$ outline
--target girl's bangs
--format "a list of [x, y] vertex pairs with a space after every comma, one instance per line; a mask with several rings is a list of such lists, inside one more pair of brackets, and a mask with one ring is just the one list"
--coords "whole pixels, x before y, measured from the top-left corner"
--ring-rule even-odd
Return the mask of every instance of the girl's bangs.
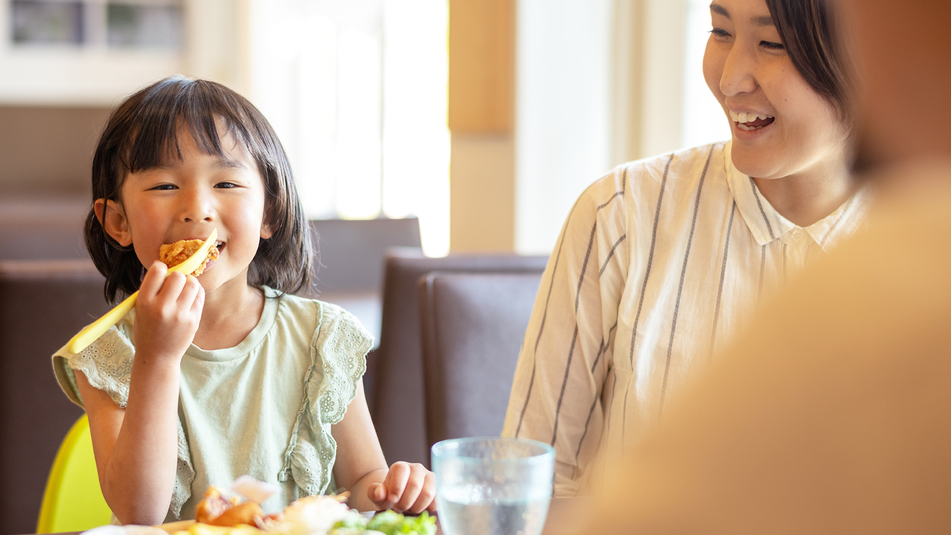
[[224, 156], [221, 138], [225, 133], [230, 133], [234, 139], [254, 154], [254, 144], [249, 138], [247, 129], [240, 121], [241, 114], [226, 102], [215, 98], [214, 92], [200, 89], [195, 82], [189, 82], [189, 86], [185, 92], [169, 87], [167, 91], [158, 91], [146, 98], [137, 117], [133, 119], [136, 128], [132, 131], [119, 151], [123, 165], [129, 173], [157, 167], [172, 161], [181, 161], [180, 137], [186, 133], [194, 140], [198, 148], [206, 154]]

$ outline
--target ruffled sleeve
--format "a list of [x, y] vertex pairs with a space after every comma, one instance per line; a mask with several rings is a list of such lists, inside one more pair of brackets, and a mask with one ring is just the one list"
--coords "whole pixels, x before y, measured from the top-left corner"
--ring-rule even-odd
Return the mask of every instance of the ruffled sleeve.
[[311, 344], [312, 365], [305, 378], [304, 395], [291, 441], [286, 452], [281, 481], [291, 476], [305, 495], [325, 494], [329, 489], [336, 452], [336, 443], [331, 434], [331, 426], [342, 420], [349, 404], [354, 398], [366, 367], [366, 354], [372, 346], [372, 337], [352, 315], [339, 307], [324, 302], [315, 302], [318, 307], [318, 321]]
[[53, 355], [53, 366], [56, 377], [61, 387], [69, 398], [78, 405], [83, 406], [76, 383], [73, 369], [82, 372], [91, 386], [108, 394], [119, 408], [125, 408], [128, 401], [134, 347], [129, 335], [128, 323], [121, 323], [111, 328], [87, 348], [77, 354], [71, 353], [63, 347]]

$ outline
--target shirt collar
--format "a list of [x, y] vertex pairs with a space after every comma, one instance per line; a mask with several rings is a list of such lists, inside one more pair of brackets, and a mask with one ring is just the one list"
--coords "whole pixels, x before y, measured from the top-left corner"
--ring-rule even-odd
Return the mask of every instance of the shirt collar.
[[738, 209], [758, 244], [764, 245], [778, 238], [796, 226], [779, 214], [759, 191], [751, 177], [742, 173], [733, 165], [731, 152], [732, 142], [728, 142], [725, 147], [725, 156], [724, 163], [728, 184]]
[[[778, 213], [759, 191], [751, 177], [742, 173], [733, 165], [731, 152], [732, 142], [727, 142], [725, 149], [725, 170], [729, 187], [739, 210], [757, 243], [762, 246], [799, 227]], [[860, 225], [870, 205], [871, 196], [868, 187], [863, 187], [828, 216], [803, 229], [825, 252], [853, 233]]]
[[859, 228], [864, 220], [871, 204], [872, 195], [870, 186], [866, 185], [862, 187], [830, 215], [816, 222], [805, 229], [820, 247], [823, 251], [827, 251], [837, 246], [841, 241], [850, 236]]

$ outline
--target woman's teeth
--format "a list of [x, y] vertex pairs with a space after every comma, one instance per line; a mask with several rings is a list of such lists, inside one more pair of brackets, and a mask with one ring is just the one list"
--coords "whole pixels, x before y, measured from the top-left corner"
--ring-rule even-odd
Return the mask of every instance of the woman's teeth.
[[745, 130], [753, 130], [761, 128], [773, 122], [774, 117], [769, 115], [760, 115], [744, 112], [738, 112], [729, 111], [730, 119], [737, 124], [738, 128]]

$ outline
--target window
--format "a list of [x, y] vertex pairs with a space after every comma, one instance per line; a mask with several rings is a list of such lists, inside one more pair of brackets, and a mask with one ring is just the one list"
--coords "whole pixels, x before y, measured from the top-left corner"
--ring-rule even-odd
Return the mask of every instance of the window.
[[448, 252], [449, 133], [446, 125], [448, 65], [447, 45], [448, 9], [446, 0], [317, 0], [310, 2], [252, 0], [250, 16], [250, 97], [274, 125], [289, 155], [308, 218], [336, 217], [358, 218], [419, 216], [424, 250], [432, 256]]
[[210, 48], [220, 47], [217, 40], [204, 38], [200, 35], [185, 36], [188, 8], [200, 0], [0, 0], [0, 73], [0, 103], [7, 105], [54, 105], [111, 106], [120, 98], [147, 84], [170, 74], [183, 72], [185, 64], [196, 65], [194, 59], [186, 54], [186, 41], [206, 56]]
[[178, 0], [12, 0], [10, 7], [10, 42], [14, 48], [54, 46], [84, 48], [106, 47], [111, 48], [152, 48], [174, 50], [181, 48], [182, 34], [182, 8]]

